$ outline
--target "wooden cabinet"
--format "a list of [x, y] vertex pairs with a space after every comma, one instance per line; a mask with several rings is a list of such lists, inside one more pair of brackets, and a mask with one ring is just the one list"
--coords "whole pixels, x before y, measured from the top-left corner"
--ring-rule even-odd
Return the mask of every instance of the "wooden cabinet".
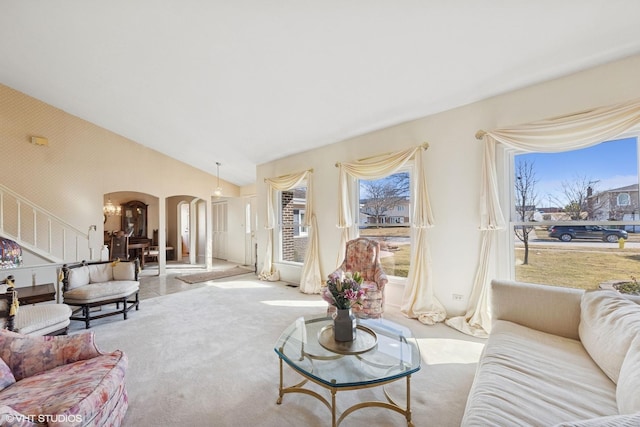
[[143, 202], [134, 200], [121, 205], [122, 209], [122, 229], [128, 235], [132, 237], [147, 237], [147, 205]]

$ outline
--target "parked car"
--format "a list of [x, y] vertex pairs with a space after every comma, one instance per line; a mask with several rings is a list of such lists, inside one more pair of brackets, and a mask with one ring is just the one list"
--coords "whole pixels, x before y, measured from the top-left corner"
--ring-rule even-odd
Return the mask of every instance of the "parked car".
[[596, 225], [558, 225], [549, 227], [548, 232], [549, 237], [557, 238], [562, 241], [568, 242], [574, 239], [600, 240], [612, 243], [618, 242], [619, 238], [628, 239], [628, 233], [624, 230], [606, 228]]

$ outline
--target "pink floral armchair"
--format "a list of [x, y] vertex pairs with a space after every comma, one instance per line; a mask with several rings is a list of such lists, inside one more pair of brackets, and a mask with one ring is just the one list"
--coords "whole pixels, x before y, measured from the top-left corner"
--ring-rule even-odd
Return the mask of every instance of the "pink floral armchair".
[[367, 238], [361, 237], [347, 242], [344, 261], [334, 273], [359, 272], [363, 278], [362, 288], [366, 291], [362, 306], [359, 310], [354, 308], [355, 314], [362, 318], [377, 318], [381, 317], [384, 310], [384, 289], [388, 279], [380, 263], [380, 245], [377, 241]]
[[38, 336], [24, 335], [0, 329], [0, 426], [33, 427], [46, 425], [67, 426], [107, 426], [116, 427], [120, 425], [128, 409], [128, 400], [125, 384], [125, 374], [129, 362], [124, 352], [117, 350], [111, 353], [103, 353], [96, 347], [93, 332], [66, 336]]

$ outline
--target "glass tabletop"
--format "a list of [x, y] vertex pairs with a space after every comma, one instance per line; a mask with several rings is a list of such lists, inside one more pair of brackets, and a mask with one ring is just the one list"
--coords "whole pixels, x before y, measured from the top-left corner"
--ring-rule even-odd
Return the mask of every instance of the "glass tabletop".
[[[358, 325], [375, 333], [376, 343], [370, 350], [353, 354], [344, 354], [328, 349], [319, 342], [319, 338], [334, 321], [329, 317], [305, 319], [300, 317], [285, 329], [276, 343], [275, 350], [279, 357], [298, 372], [330, 387], [351, 387], [390, 381], [410, 375], [420, 369], [420, 354], [418, 346], [408, 328], [383, 319], [358, 319]], [[369, 333], [359, 328], [358, 333]]]

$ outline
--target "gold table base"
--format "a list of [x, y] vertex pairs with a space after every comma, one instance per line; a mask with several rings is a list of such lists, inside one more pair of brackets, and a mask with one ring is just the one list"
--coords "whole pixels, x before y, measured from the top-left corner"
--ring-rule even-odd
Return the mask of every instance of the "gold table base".
[[[280, 376], [279, 393], [279, 397], [276, 403], [281, 404], [285, 393], [299, 393], [312, 396], [324, 403], [331, 412], [332, 416], [332, 427], [338, 427], [343, 420], [349, 415], [357, 410], [369, 407], [380, 407], [395, 411], [405, 416], [408, 427], [414, 427], [412, 420], [410, 404], [410, 384], [411, 374], [405, 376], [406, 380], [406, 408], [404, 408], [394, 401], [383, 387], [383, 391], [388, 402], [378, 401], [367, 401], [356, 404], [343, 411], [339, 418], [336, 418], [336, 395], [338, 391], [343, 391], [356, 390], [381, 386], [394, 382], [402, 378], [394, 378], [386, 381], [347, 387], [332, 387], [318, 381], [296, 370], [305, 379], [299, 383], [288, 387], [284, 387], [283, 381], [283, 359], [279, 357]], [[309, 381], [331, 390], [331, 402], [319, 393], [302, 387]]]

